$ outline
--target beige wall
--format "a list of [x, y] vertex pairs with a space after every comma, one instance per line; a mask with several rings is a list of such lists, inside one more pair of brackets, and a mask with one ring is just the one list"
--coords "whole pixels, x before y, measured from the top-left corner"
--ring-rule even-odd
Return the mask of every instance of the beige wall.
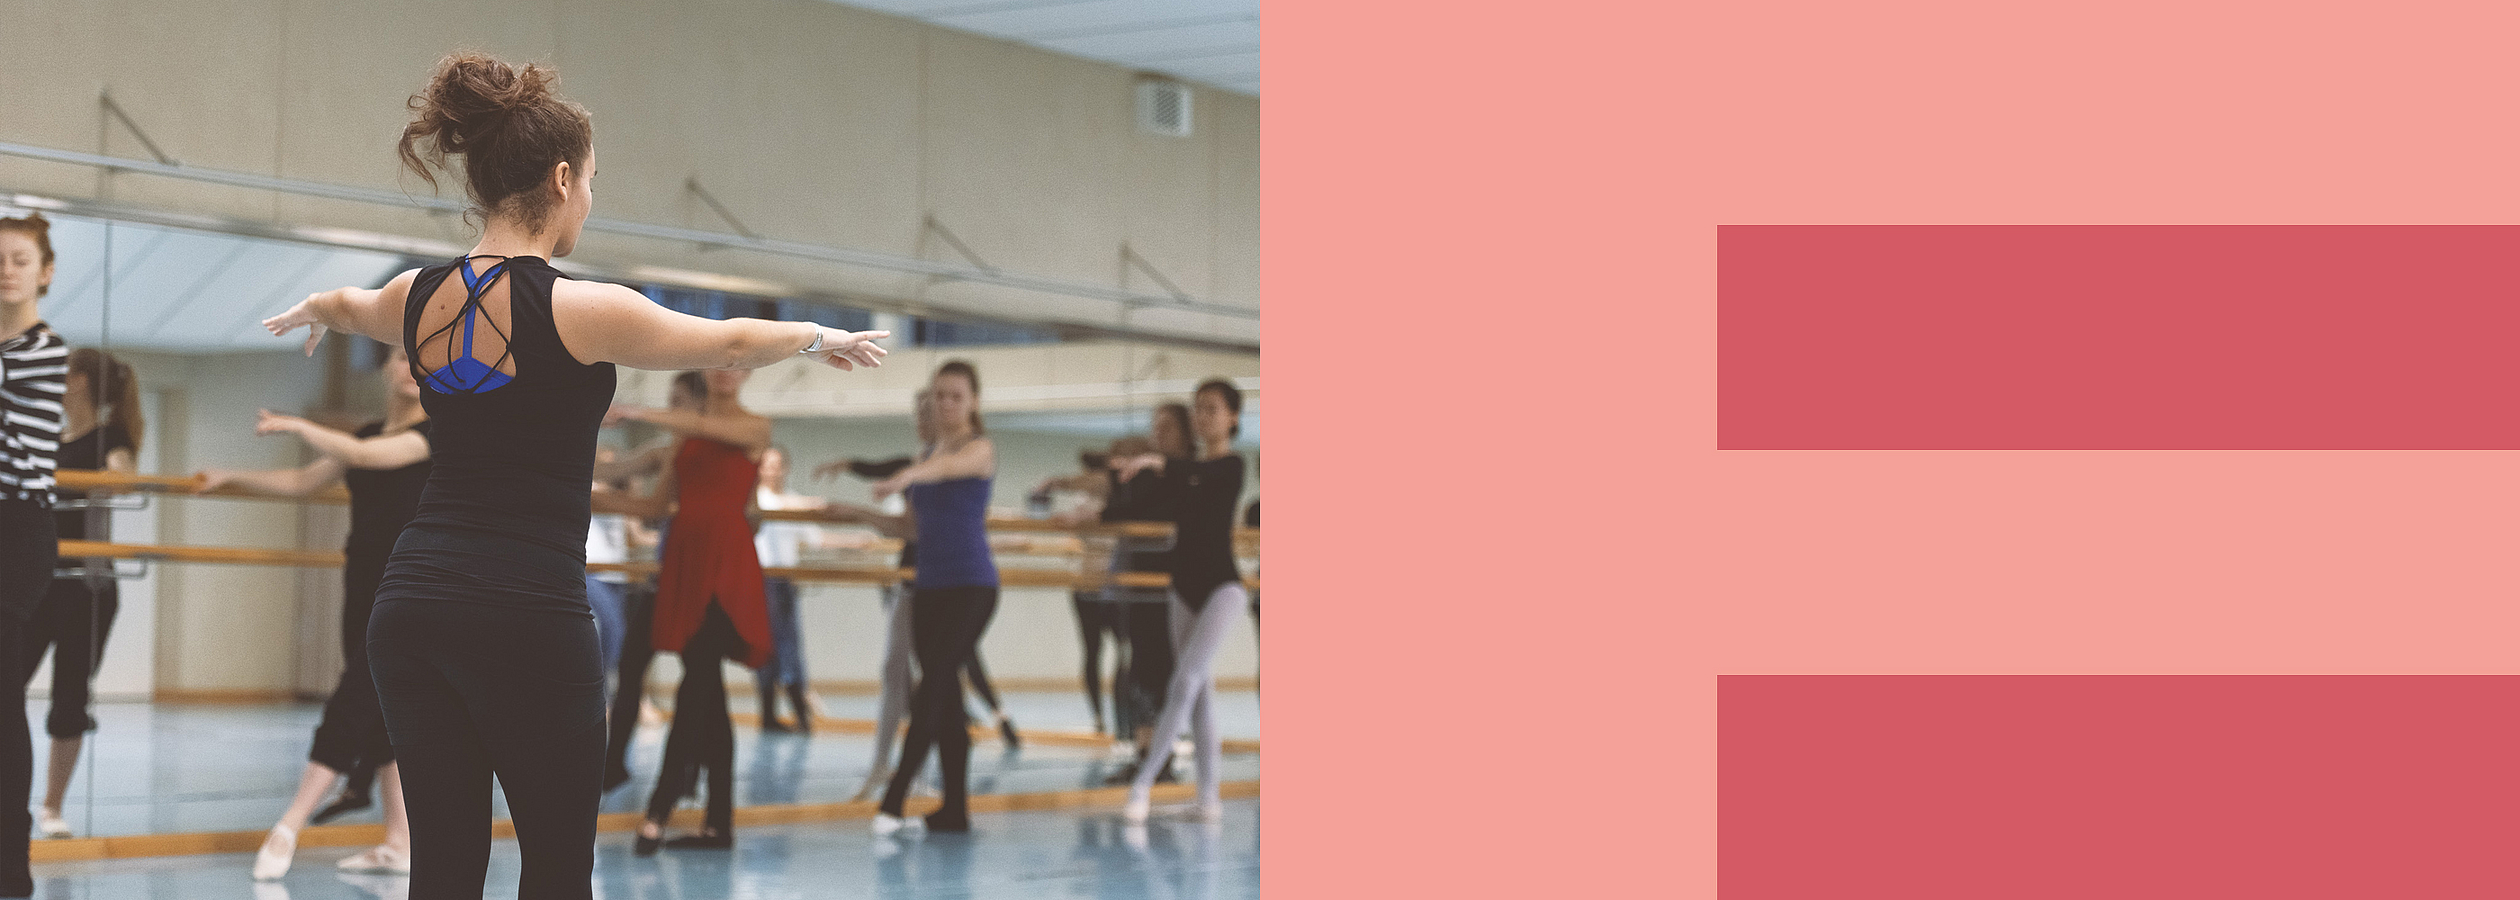
[[[922, 237], [921, 221], [933, 215], [991, 264], [1023, 274], [1153, 291], [1153, 282], [1120, 267], [1123, 242], [1201, 300], [1258, 306], [1258, 100], [1200, 88], [1195, 136], [1169, 139], [1136, 131], [1129, 71], [815, 0], [606, 0], [602, 2], [328, 2], [267, 0], [201, 5], [108, 0], [26, 0], [20, 20], [0, 28], [0, 59], [9, 59], [10, 115], [0, 119], [0, 141], [143, 158], [148, 153], [124, 128], [108, 125], [95, 98], [107, 89], [164, 150], [188, 165], [425, 194], [419, 179], [398, 174], [392, 147], [406, 118], [403, 104], [442, 53], [462, 46], [559, 66], [565, 92], [593, 111], [597, 138], [597, 215], [654, 224], [723, 230], [727, 227], [682, 186], [695, 177], [759, 234], [797, 241], [959, 261], [950, 249]], [[0, 156], [0, 190], [118, 201], [260, 221], [346, 228], [463, 242], [469, 234], [457, 218]], [[577, 257], [590, 265], [665, 265], [995, 314], [1117, 322], [1113, 304], [735, 251], [703, 252], [690, 245], [597, 234]], [[1141, 322], [1257, 342], [1257, 320], [1146, 312]], [[181, 41], [131, 41], [132, 33], [188, 35]]]

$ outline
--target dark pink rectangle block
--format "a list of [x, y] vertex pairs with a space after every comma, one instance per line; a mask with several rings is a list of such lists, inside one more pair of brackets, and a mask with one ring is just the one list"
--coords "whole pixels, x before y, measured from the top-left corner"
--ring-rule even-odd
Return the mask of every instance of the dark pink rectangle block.
[[2520, 449], [2520, 226], [2012, 226], [1724, 226], [1719, 229], [1719, 446], [1725, 449]]
[[2418, 897], [2434, 900], [2520, 897], [2520, 715], [2520, 677], [2504, 676], [1728, 676], [1719, 679], [1719, 887], [1722, 900], [1838, 900], [1857, 897], [1950, 900], [2196, 900]]

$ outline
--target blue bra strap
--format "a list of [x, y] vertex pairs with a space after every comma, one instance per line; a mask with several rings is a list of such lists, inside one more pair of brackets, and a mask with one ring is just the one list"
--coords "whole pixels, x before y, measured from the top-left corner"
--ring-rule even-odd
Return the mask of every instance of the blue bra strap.
[[475, 319], [479, 311], [479, 303], [489, 286], [495, 283], [510, 260], [506, 257], [477, 276], [470, 270], [470, 260], [477, 257], [468, 256], [458, 261], [457, 269], [465, 281], [468, 297], [462, 313], [464, 317], [464, 329], [461, 356], [468, 358], [472, 355]]

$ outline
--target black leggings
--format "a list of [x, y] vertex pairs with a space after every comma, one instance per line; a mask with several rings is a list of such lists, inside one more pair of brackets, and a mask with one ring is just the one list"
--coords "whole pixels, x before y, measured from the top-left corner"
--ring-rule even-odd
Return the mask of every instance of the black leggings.
[[652, 580], [633, 583], [624, 594], [624, 632], [609, 720], [606, 760], [607, 782], [627, 778], [626, 757], [639, 720], [641, 700], [645, 697], [647, 672], [655, 655], [652, 640], [656, 588]]
[[111, 579], [92, 586], [85, 578], [54, 578], [26, 629], [23, 662], [26, 680], [31, 681], [48, 647], [54, 649], [50, 707], [46, 720], [46, 732], [54, 739], [78, 738], [95, 726], [90, 713], [92, 678], [118, 608], [118, 587]]
[[911, 698], [911, 719], [900, 762], [879, 807], [886, 815], [901, 816], [906, 795], [932, 746], [937, 751], [943, 783], [943, 815], [950, 818], [967, 816], [968, 763], [971, 743], [957, 675], [969, 664], [997, 606], [999, 589], [995, 586], [913, 588], [912, 640], [921, 675]]
[[716, 834], [730, 833], [733, 801], [733, 763], [735, 747], [722, 666], [727, 658], [744, 655], [746, 647], [721, 607], [713, 601], [705, 610], [702, 623], [680, 653], [683, 674], [660, 766], [658, 780], [647, 810], [650, 820], [667, 820], [680, 799], [688, 794], [700, 768], [708, 771], [707, 809], [703, 827]]
[[518, 897], [589, 899], [604, 736], [603, 682], [594, 618], [457, 601], [387, 599], [375, 605], [368, 654], [404, 785], [414, 861], [410, 898], [481, 897], [491, 843], [493, 774], [505, 794], [523, 860]]
[[[22, 665], [27, 623], [51, 584], [59, 542], [51, 513], [32, 500], [0, 500], [0, 672]], [[0, 803], [0, 897], [28, 897], [33, 892], [29, 863], [29, 836], [33, 817], [23, 799]], [[0, 763], [0, 797], [30, 798], [32, 775], [31, 733], [23, 713], [0, 717]], [[0, 708], [25, 710], [25, 680], [1, 680], [18, 686], [14, 695], [0, 694]]]
[[1106, 724], [1101, 665], [1104, 637], [1108, 635], [1114, 645], [1116, 660], [1112, 684], [1112, 711], [1120, 716], [1119, 728], [1122, 733], [1130, 731], [1135, 719], [1126, 710], [1120, 694], [1129, 677], [1128, 630], [1125, 614], [1118, 604], [1103, 599], [1102, 591], [1072, 591], [1071, 601], [1083, 647], [1083, 680], [1084, 690], [1098, 728]]
[[341, 621], [344, 668], [333, 692], [328, 696], [312, 742], [308, 760], [349, 777], [348, 790], [365, 794], [375, 769], [394, 761], [393, 753], [368, 656], [368, 631], [390, 546], [369, 548], [351, 547], [346, 554]]
[[1120, 733], [1126, 734], [1138, 727], [1151, 728], [1159, 716], [1167, 695], [1175, 666], [1168, 602], [1122, 602], [1129, 642], [1130, 662], [1127, 687], [1130, 728]]

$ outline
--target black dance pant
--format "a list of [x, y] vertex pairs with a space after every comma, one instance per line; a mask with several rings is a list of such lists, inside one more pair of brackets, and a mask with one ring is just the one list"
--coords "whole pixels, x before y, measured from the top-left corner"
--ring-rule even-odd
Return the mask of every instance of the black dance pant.
[[[28, 622], [51, 584], [59, 542], [52, 516], [41, 504], [30, 500], [0, 500], [0, 672], [22, 665]], [[8, 680], [19, 688], [13, 695], [0, 694], [0, 704], [15, 711], [0, 728], [0, 796], [17, 798], [0, 804], [0, 897], [28, 897], [34, 892], [29, 869], [29, 835], [34, 819], [28, 806], [32, 783], [31, 734], [25, 714], [25, 679]]]
[[460, 601], [389, 599], [377, 603], [370, 628], [369, 657], [402, 779], [412, 839], [411, 899], [482, 897], [491, 840], [493, 775], [505, 795], [523, 860], [517, 897], [589, 899], [604, 738], [603, 680], [592, 614], [571, 615]]
[[375, 770], [395, 760], [369, 661], [368, 644], [369, 627], [390, 546], [380, 547], [350, 547], [345, 554], [341, 632], [344, 668], [333, 692], [328, 697], [313, 738], [308, 760], [350, 777], [349, 790], [364, 793]]
[[1106, 600], [1100, 590], [1072, 592], [1071, 602], [1083, 647], [1083, 680], [1084, 690], [1098, 727], [1105, 723], [1105, 710], [1101, 664], [1105, 635], [1109, 635], [1115, 650], [1116, 662], [1113, 675], [1111, 709], [1119, 718], [1118, 726], [1122, 734], [1128, 732], [1135, 721], [1122, 699], [1123, 685], [1129, 680], [1128, 631], [1124, 610], [1117, 604]]
[[950, 817], [967, 815], [967, 776], [971, 744], [958, 675], [972, 658], [998, 603], [998, 586], [963, 586], [938, 588], [914, 587], [912, 595], [912, 638], [914, 653], [921, 673], [911, 700], [911, 718], [900, 762], [879, 807], [886, 815], [901, 816], [907, 793], [932, 746], [937, 752], [943, 783], [943, 814]]
[[734, 740], [723, 673], [723, 662], [748, 650], [719, 604], [712, 601], [705, 610], [703, 621], [680, 653], [683, 674], [660, 764], [658, 780], [648, 808], [648, 818], [660, 821], [669, 819], [674, 807], [690, 790], [700, 768], [709, 771], [705, 827], [718, 835], [730, 832], [734, 794], [733, 779]]
[[655, 655], [652, 640], [656, 588], [652, 579], [631, 584], [624, 596], [624, 631], [609, 717], [606, 762], [607, 777], [626, 777], [626, 759], [639, 719], [641, 701], [645, 697], [647, 672]]
[[25, 650], [21, 660], [30, 683], [48, 648], [54, 651], [50, 707], [46, 720], [46, 732], [54, 739], [76, 739], [95, 726], [90, 715], [92, 678], [118, 608], [118, 587], [110, 578], [93, 584], [82, 578], [54, 578], [25, 629]]
[[1175, 660], [1168, 602], [1129, 601], [1121, 603], [1125, 608], [1126, 626], [1129, 642], [1128, 703], [1132, 728], [1119, 733], [1125, 735], [1137, 728], [1151, 728], [1157, 720], [1167, 695], [1175, 666]]

